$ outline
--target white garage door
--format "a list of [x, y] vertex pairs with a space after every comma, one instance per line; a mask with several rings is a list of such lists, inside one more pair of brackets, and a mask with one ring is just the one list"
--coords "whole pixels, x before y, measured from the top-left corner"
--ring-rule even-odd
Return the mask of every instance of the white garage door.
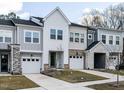
[[70, 56], [70, 69], [83, 69], [84, 67], [84, 57], [80, 56]]
[[40, 71], [41, 63], [40, 58], [35, 58], [37, 57], [32, 58], [24, 57], [26, 58], [22, 58], [22, 73], [40, 73]]

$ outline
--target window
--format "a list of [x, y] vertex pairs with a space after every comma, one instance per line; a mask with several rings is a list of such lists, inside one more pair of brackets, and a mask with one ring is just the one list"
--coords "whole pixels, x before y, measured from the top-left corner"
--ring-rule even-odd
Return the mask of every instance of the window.
[[106, 43], [106, 35], [102, 35], [102, 41], [105, 45]]
[[70, 42], [73, 42], [73, 39], [74, 35], [71, 31], [70, 33]]
[[37, 32], [33, 32], [33, 43], [39, 43], [39, 33]]
[[11, 43], [11, 37], [5, 37], [5, 42], [10, 43]]
[[88, 39], [92, 39], [92, 34], [88, 34]]
[[39, 43], [40, 37], [40, 33], [35, 31], [26, 31], [25, 34], [24, 38], [25, 36], [25, 42], [28, 43]]
[[111, 44], [112, 46], [113, 42], [113, 36], [109, 36], [109, 44]]
[[58, 40], [62, 40], [63, 35], [63, 31], [62, 30], [58, 30], [58, 31], [57, 35], [58, 33], [57, 38]]
[[31, 42], [31, 32], [25, 32], [25, 42]]
[[120, 41], [119, 43], [119, 36], [116, 36], [116, 45], [119, 45]]
[[75, 33], [75, 42], [79, 42], [79, 33]]
[[27, 59], [27, 61], [30, 61], [30, 59]]
[[35, 59], [32, 59], [32, 61], [35, 61]]
[[40, 59], [36, 59], [37, 63], [39, 60]]
[[75, 58], [75, 56], [72, 57]]
[[26, 61], [25, 57], [24, 59], [23, 57], [23, 61]]
[[51, 29], [50, 32], [50, 38], [52, 39], [56, 39], [56, 30], [55, 29]]
[[0, 37], [0, 42], [3, 42], [3, 37]]
[[83, 43], [84, 43], [84, 34], [80, 34], [80, 42]]

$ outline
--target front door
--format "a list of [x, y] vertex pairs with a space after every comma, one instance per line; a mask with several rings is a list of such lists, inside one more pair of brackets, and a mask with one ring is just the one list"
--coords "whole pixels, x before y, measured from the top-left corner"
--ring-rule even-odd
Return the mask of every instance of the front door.
[[1, 54], [1, 72], [8, 72], [8, 55], [6, 54]]
[[56, 68], [56, 52], [51, 52], [50, 55], [50, 67], [55, 68]]

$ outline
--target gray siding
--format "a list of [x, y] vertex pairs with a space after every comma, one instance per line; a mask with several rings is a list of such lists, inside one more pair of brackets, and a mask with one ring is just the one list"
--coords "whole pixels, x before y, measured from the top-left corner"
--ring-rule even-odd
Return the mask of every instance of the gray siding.
[[[15, 35], [15, 27], [7, 26], [0, 26], [0, 30], [7, 30], [12, 31], [12, 43], [15, 43], [15, 39], [16, 39], [14, 35]], [[8, 49], [8, 43], [0, 43], [0, 49]]]
[[[88, 40], [87, 43], [88, 46], [94, 42], [95, 41], [97, 41], [97, 31], [95, 30], [88, 30], [87, 35], [87, 40]], [[93, 38], [92, 39], [88, 39], [88, 38], [88, 34], [92, 34]]]
[[[19, 45], [20, 43], [20, 48], [21, 50], [32, 51], [42, 51], [43, 49], [43, 33], [42, 28], [35, 27], [25, 26], [19, 26], [17, 29], [17, 34], [18, 32], [17, 37], [17, 41]], [[24, 43], [24, 30], [28, 30], [39, 31], [40, 33], [40, 44], [36, 44]]]

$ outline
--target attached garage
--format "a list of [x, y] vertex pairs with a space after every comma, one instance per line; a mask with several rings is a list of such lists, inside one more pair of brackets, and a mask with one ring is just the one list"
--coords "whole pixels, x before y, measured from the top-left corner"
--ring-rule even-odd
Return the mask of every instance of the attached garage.
[[22, 57], [22, 62], [21, 60], [22, 64], [22, 73], [40, 73], [41, 65], [41, 61], [40, 57]]
[[70, 56], [69, 60], [70, 62], [70, 69], [84, 69], [84, 57], [82, 56]]

